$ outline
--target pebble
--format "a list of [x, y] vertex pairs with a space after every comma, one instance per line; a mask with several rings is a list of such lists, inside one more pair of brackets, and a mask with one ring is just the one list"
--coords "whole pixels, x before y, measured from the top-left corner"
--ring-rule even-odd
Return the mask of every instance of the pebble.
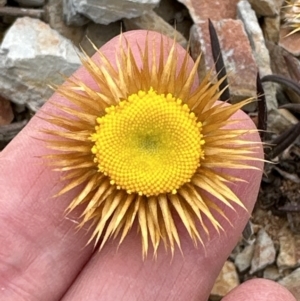
[[290, 78], [289, 70], [288, 70], [286, 62], [284, 58], [288, 53], [288, 52], [283, 49], [278, 45], [274, 42], [268, 41], [266, 41], [266, 46], [269, 52], [270, 57], [271, 61], [271, 68], [273, 73], [276, 74], [282, 75], [286, 77]]
[[17, 19], [15, 23], [10, 27], [5, 36], [0, 47], [0, 89], [2, 96], [9, 99], [13, 102], [21, 105], [24, 104], [35, 113], [54, 92], [48, 86], [49, 83], [62, 83], [63, 79], [60, 73], [68, 76], [72, 74], [81, 64], [75, 48], [71, 42], [50, 28], [49, 25], [37, 19], [33, 19], [26, 17]]
[[254, 274], [259, 271], [274, 263], [276, 256], [276, 252], [273, 241], [264, 229], [260, 229], [258, 233], [254, 249], [253, 258], [252, 257], [251, 265], [250, 274]]
[[[269, 52], [265, 45], [265, 40], [257, 18], [255, 12], [251, 7], [248, 1], [242, 0], [238, 3], [238, 17], [243, 23], [249, 39], [257, 65], [259, 69], [260, 75], [262, 77], [266, 75], [272, 74], [270, 60]], [[268, 94], [268, 99], [267, 101], [269, 109], [277, 108], [276, 95], [276, 91], [275, 87], [270, 87]]]
[[286, 225], [285, 227], [284, 227], [280, 230], [278, 234], [280, 247], [279, 252], [277, 259], [277, 265], [280, 270], [283, 270], [300, 266], [300, 235], [294, 234], [291, 231]]
[[[64, 0], [64, 13], [66, 20], [70, 20], [74, 22], [78, 16], [79, 19], [82, 16], [86, 17], [96, 23], [103, 24], [108, 24], [114, 22], [123, 18], [132, 18], [140, 16], [153, 9], [159, 4], [160, 0], [110, 0], [109, 2], [106, 0]], [[73, 25], [77, 24], [72, 23]]]
[[275, 265], [270, 265], [272, 266], [267, 266], [264, 271], [263, 274], [263, 278], [271, 280], [276, 281], [281, 277], [281, 274], [280, 274], [277, 266]]
[[76, 3], [71, 0], [63, 0], [63, 16], [65, 24], [69, 26], [73, 26], [80, 27], [88, 23], [89, 23], [89, 19], [87, 17], [80, 13], [78, 13]]
[[290, 273], [290, 274], [279, 281], [277, 282], [279, 283], [285, 287], [293, 294], [296, 299], [296, 300], [300, 300], [300, 268], [299, 268]]
[[221, 271], [218, 276], [211, 292], [210, 299], [213, 300], [219, 300], [236, 287], [240, 284], [237, 272], [235, 266], [232, 262], [228, 261], [226, 261]]
[[[260, 76], [261, 77], [272, 74], [270, 56], [267, 48], [266, 47], [265, 41], [262, 30], [259, 25], [257, 17], [254, 11], [251, 7], [248, 1], [242, 0], [237, 4], [238, 10], [238, 17], [243, 23], [249, 39], [252, 49], [258, 68]], [[263, 85], [267, 105], [268, 115], [268, 130], [272, 131], [276, 133], [280, 133], [287, 129], [291, 124], [288, 119], [287, 121], [278, 111], [277, 108], [278, 106], [276, 96], [276, 85], [271, 82], [264, 82]]]
[[255, 12], [260, 16], [270, 17], [277, 16], [280, 14], [280, 10], [284, 0], [248, 0], [252, 7]]
[[45, 12], [44, 17], [46, 21], [52, 29], [56, 30], [59, 33], [66, 38], [72, 41], [76, 47], [78, 47], [80, 42], [81, 42], [84, 37], [85, 33], [85, 27], [83, 26], [77, 27], [69, 25], [67, 26], [64, 19], [63, 10], [63, 2], [60, 0], [48, 0], [46, 5], [44, 7]]
[[262, 28], [264, 35], [265, 39], [272, 42], [277, 43], [279, 42], [279, 36], [280, 26], [281, 18], [280, 20], [280, 15], [273, 17], [265, 17], [263, 21]]
[[139, 17], [128, 19], [123, 19], [124, 24], [126, 30], [131, 30], [140, 29], [156, 31], [161, 33], [173, 39], [174, 37], [175, 36], [178, 43], [185, 48], [187, 47], [187, 41], [184, 36], [180, 33], [172, 26], [166, 22], [166, 21], [153, 11], [150, 11], [146, 13]]
[[254, 248], [255, 247], [254, 244], [252, 244], [247, 246], [236, 256], [235, 260], [235, 264], [238, 270], [242, 273], [246, 271], [246, 270], [250, 268], [252, 259], [253, 258]]
[[237, 9], [236, 5], [240, 0], [226, 0], [216, 1], [212, 2], [207, 0], [179, 0], [179, 2], [183, 3], [188, 9], [195, 24], [204, 20], [210, 19], [216, 21], [226, 19], [236, 19]]

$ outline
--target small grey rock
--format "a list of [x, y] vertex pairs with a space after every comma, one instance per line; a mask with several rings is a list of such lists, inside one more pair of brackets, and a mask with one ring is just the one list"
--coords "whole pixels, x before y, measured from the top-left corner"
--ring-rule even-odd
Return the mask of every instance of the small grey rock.
[[251, 265], [252, 257], [253, 259], [254, 248], [254, 244], [253, 244], [246, 246], [243, 251], [238, 254], [235, 259], [235, 264], [239, 271], [242, 272], [246, 271]]
[[277, 265], [279, 269], [279, 270], [283, 270], [293, 268], [299, 267], [300, 265], [300, 235], [298, 234], [293, 234], [290, 229], [286, 226], [285, 226], [279, 231], [278, 235], [280, 247], [280, 250], [277, 259]]
[[276, 252], [273, 241], [264, 229], [260, 229], [257, 235], [257, 239], [255, 245], [253, 256], [251, 263], [250, 275], [251, 274], [253, 274], [257, 272], [274, 263], [276, 256]]
[[61, 74], [68, 76], [72, 74], [81, 64], [77, 53], [71, 42], [53, 30], [46, 24], [39, 20], [26, 17], [17, 19], [7, 32], [0, 47], [0, 94], [19, 105], [25, 104], [35, 113], [54, 92], [47, 85], [53, 83], [59, 84], [63, 82]]
[[273, 17], [279, 15], [282, 4], [283, 4], [284, 0], [248, 0], [252, 7], [258, 15], [263, 16]]
[[44, 21], [49, 24], [51, 28], [55, 30], [63, 36], [70, 40], [75, 44], [73, 45], [79, 46], [79, 45], [85, 34], [85, 26], [78, 27], [71, 26], [67, 26], [65, 23], [63, 13], [63, 2], [60, 0], [47, 0], [47, 4], [44, 7]]
[[279, 279], [281, 276], [279, 272], [278, 267], [276, 265], [272, 265], [267, 267], [266, 268], [263, 273], [263, 278], [275, 281]]
[[132, 18], [140, 16], [145, 13], [152, 9], [159, 4], [160, 0], [97, 0], [64, 0], [65, 10], [64, 10], [68, 15], [69, 21], [76, 17], [76, 15], [80, 14], [88, 18], [96, 23], [108, 25], [106, 24], [119, 20], [123, 18]]
[[299, 286], [300, 280], [300, 268], [297, 268], [297, 269], [279, 281], [277, 282], [279, 283], [285, 287], [293, 294], [296, 299], [296, 300], [300, 300], [300, 284]]
[[88, 23], [89, 21], [89, 19], [76, 11], [76, 8], [72, 1], [73, 0], [64, 0], [63, 3], [63, 16], [65, 24], [69, 26], [82, 26]]
[[[259, 68], [260, 77], [261, 76], [272, 74], [271, 67], [270, 58], [268, 50], [265, 44], [265, 40], [257, 18], [254, 11], [251, 7], [248, 1], [242, 0], [237, 4], [238, 8], [238, 17], [243, 23], [250, 42], [255, 59]], [[269, 99], [267, 99], [268, 108], [271, 109], [277, 108], [276, 93], [276, 89], [270, 85], [269, 91], [268, 95], [271, 94]]]
[[[262, 30], [258, 22], [258, 20], [254, 11], [247, 0], [242, 0], [237, 3], [238, 13], [238, 17], [243, 23], [248, 36], [257, 65], [259, 69], [259, 73], [261, 77], [272, 74], [271, 66], [270, 57], [268, 50], [266, 46], [265, 41]], [[267, 106], [269, 118], [268, 126], [269, 126], [268, 130], [276, 132], [280, 132], [286, 129], [286, 127], [290, 126], [291, 124], [283, 118], [280, 114], [277, 109], [278, 106], [276, 96], [276, 84], [269, 82], [265, 82], [263, 85]]]
[[235, 266], [232, 262], [228, 261], [226, 261], [223, 267], [216, 280], [211, 292], [210, 298], [214, 300], [219, 300], [227, 294], [233, 289], [239, 285], [239, 280], [237, 272]]
[[173, 39], [175, 35], [176, 41], [185, 48], [187, 47], [187, 41], [182, 34], [178, 32], [175, 28], [168, 23], [166, 21], [153, 11], [150, 11], [139, 17], [128, 19], [123, 19], [126, 30], [131, 30], [140, 29], [156, 31]]

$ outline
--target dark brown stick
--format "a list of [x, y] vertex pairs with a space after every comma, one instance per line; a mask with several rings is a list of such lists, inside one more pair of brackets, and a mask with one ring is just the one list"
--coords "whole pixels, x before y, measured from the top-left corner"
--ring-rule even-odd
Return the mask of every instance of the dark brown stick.
[[15, 7], [0, 7], [0, 16], [4, 16], [21, 17], [28, 16], [28, 17], [41, 19], [44, 13], [44, 10], [40, 9], [31, 9]]

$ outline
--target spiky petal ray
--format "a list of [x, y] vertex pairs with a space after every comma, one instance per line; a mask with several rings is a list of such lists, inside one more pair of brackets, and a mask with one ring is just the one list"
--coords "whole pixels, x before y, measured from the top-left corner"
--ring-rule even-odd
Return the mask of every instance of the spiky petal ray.
[[[169, 47], [162, 37], [160, 43], [160, 54], [169, 49], [167, 57], [158, 54], [156, 49], [147, 36], [145, 48], [139, 48], [141, 62], [139, 66], [128, 41], [121, 34], [120, 41], [120, 50], [116, 57], [116, 67], [98, 50], [98, 61], [85, 56], [81, 58], [84, 66], [98, 86], [97, 90], [92, 89], [75, 77], [70, 78], [67, 84], [57, 87], [57, 92], [69, 101], [70, 105], [54, 103], [57, 113], [46, 113], [45, 119], [56, 128], [42, 130], [54, 138], [48, 139], [47, 144], [55, 152], [46, 156], [55, 170], [67, 172], [64, 178], [68, 183], [57, 195], [63, 194], [78, 186], [83, 185], [82, 191], [71, 202], [67, 210], [70, 211], [85, 203], [80, 227], [91, 221], [94, 228], [90, 241], [101, 242], [101, 249], [108, 239], [120, 236], [119, 243], [123, 241], [136, 221], [141, 233], [143, 256], [147, 255], [150, 241], [155, 255], [161, 242], [173, 253], [176, 245], [180, 248], [180, 239], [174, 219], [174, 212], [180, 218], [184, 227], [196, 246], [198, 241], [203, 244], [203, 233], [209, 234], [209, 229], [204, 220], [204, 216], [218, 232], [223, 229], [216, 216], [220, 215], [227, 219], [218, 202], [234, 209], [235, 204], [244, 208], [243, 203], [227, 185], [240, 180], [230, 175], [218, 172], [215, 168], [224, 167], [228, 169], [251, 168], [247, 162], [255, 159], [256, 146], [243, 140], [243, 136], [249, 130], [225, 128], [236, 122], [230, 119], [237, 111], [252, 100], [247, 100], [231, 106], [223, 103], [216, 103], [222, 92], [218, 90], [222, 80], [211, 84], [211, 73], [208, 73], [197, 88], [192, 90], [201, 58], [198, 58], [193, 68], [189, 69], [189, 57], [187, 52], [182, 63], [178, 68], [178, 53], [175, 42]], [[171, 93], [174, 97], [182, 100], [201, 123], [202, 133], [205, 144], [201, 146], [204, 152], [199, 165], [190, 181], [180, 187], [175, 194], [165, 193], [150, 196], [140, 195], [136, 192], [129, 194], [110, 180], [109, 176], [99, 170], [91, 152], [92, 142], [89, 138], [93, 133], [97, 118], [105, 116], [107, 107], [118, 104], [140, 90], [148, 91], [151, 87], [159, 94]]]

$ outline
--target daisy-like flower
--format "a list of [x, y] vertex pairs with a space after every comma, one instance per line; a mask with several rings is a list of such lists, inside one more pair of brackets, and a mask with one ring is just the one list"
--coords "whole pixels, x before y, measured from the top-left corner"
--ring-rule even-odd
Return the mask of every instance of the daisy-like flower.
[[[180, 246], [180, 239], [173, 215], [178, 215], [181, 221], [194, 243], [203, 242], [200, 232], [209, 234], [207, 223], [211, 223], [216, 230], [221, 231], [222, 227], [216, 216], [226, 217], [218, 204], [224, 204], [234, 210], [233, 204], [244, 207], [243, 203], [227, 185], [240, 179], [220, 172], [220, 168], [245, 169], [255, 168], [244, 162], [255, 159], [255, 147], [242, 139], [243, 135], [249, 131], [245, 129], [231, 129], [225, 126], [238, 122], [231, 119], [232, 115], [251, 100], [232, 105], [217, 101], [222, 93], [219, 89], [220, 81], [212, 85], [210, 73], [195, 89], [196, 76], [200, 58], [195, 63], [194, 67], [190, 69], [188, 52], [180, 64], [175, 41], [171, 46], [165, 38], [155, 42], [148, 35], [145, 47], [139, 47], [139, 57], [135, 57], [129, 43], [124, 36], [120, 35], [120, 48], [115, 59], [115, 67], [101, 51], [97, 52], [98, 60], [84, 56], [81, 61], [98, 88], [92, 88], [73, 76], [63, 85], [57, 88], [57, 92], [69, 101], [70, 105], [54, 104], [59, 113], [51, 113], [46, 119], [57, 128], [43, 130], [48, 134], [55, 137], [48, 140], [48, 146], [56, 152], [47, 156], [56, 170], [66, 172], [64, 178], [66, 185], [57, 195], [63, 194], [78, 186], [82, 187], [80, 193], [71, 201], [68, 210], [84, 205], [80, 227], [91, 221], [94, 228], [90, 241], [100, 242], [101, 249], [107, 240], [119, 236], [119, 244], [123, 241], [135, 222], [140, 230], [144, 257], [152, 243], [155, 255], [161, 242], [173, 253], [176, 245]], [[160, 54], [168, 52], [166, 57], [158, 54], [157, 42], [160, 42]]]

